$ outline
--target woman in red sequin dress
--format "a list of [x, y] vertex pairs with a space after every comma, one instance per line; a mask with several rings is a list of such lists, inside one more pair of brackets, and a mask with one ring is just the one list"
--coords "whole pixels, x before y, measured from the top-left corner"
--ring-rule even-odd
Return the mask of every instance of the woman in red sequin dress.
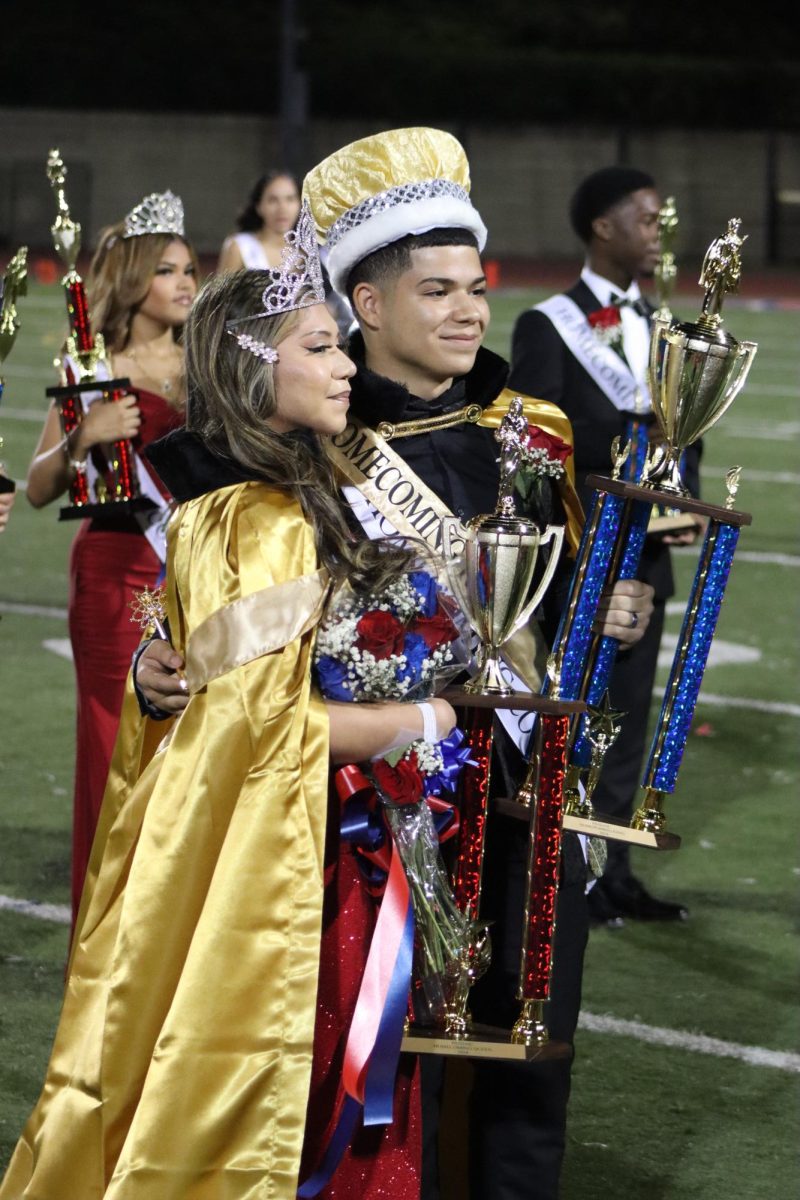
[[[83, 465], [93, 446], [129, 437], [139, 458], [139, 471], [148, 469], [140, 450], [184, 421], [183, 353], [178, 338], [197, 288], [198, 265], [194, 251], [184, 237], [182, 204], [168, 194], [148, 196], [125, 220], [103, 232], [86, 281], [94, 331], [103, 333], [111, 376], [131, 379], [132, 392], [114, 404], [93, 404], [76, 430], [64, 439], [57, 410], [51, 406], [27, 476], [27, 498], [38, 509], [66, 493], [77, 465]], [[125, 682], [141, 631], [132, 623], [129, 605], [134, 591], [154, 586], [161, 572], [160, 539], [151, 528], [148, 537], [138, 517], [110, 512], [106, 518], [82, 521], [70, 553], [69, 625], [77, 682], [77, 739], [72, 850], [72, 913], [77, 910], [117, 730]], [[165, 501], [169, 499], [154, 472], [150, 477]]]

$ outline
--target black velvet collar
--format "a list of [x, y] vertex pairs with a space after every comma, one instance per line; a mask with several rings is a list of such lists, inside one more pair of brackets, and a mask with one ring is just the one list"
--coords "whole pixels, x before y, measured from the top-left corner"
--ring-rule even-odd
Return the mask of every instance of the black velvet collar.
[[414, 396], [402, 385], [377, 374], [366, 367], [364, 361], [365, 350], [362, 335], [357, 332], [351, 336], [348, 352], [359, 368], [351, 383], [351, 413], [366, 424], [374, 427], [382, 421], [398, 422], [404, 420], [437, 415], [475, 402], [483, 407], [491, 403], [505, 386], [509, 366], [501, 357], [483, 347], [479, 349], [473, 368], [467, 375], [455, 378], [449, 390], [434, 401], [427, 401]]
[[221, 458], [210, 451], [198, 435], [185, 429], [177, 429], [150, 444], [143, 452], [175, 500], [181, 503], [224, 487], [261, 478], [230, 460]]

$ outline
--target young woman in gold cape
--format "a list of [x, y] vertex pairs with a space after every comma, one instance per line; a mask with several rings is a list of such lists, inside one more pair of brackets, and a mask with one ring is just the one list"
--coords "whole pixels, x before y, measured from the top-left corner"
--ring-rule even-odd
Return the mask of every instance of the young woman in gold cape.
[[[332, 584], [375, 586], [408, 562], [351, 538], [318, 437], [344, 428], [353, 365], [338, 347], [336, 326], [324, 305], [313, 234], [304, 259], [297, 240], [283, 272], [244, 271], [210, 281], [187, 320], [188, 429], [168, 435], [150, 455], [179, 503], [168, 533], [167, 609], [172, 640], [185, 659], [189, 705], [171, 726], [136, 719], [129, 691], [77, 924], [63, 1009], [43, 1092], [12, 1157], [0, 1198], [48, 1200], [290, 1200], [296, 1193], [311, 1073], [323, 901], [323, 856], [330, 761], [363, 760], [384, 750], [401, 729], [421, 737], [427, 715], [416, 704], [328, 705], [312, 685], [311, 658], [314, 631]], [[446, 736], [456, 720], [449, 704], [435, 700], [437, 735]]]

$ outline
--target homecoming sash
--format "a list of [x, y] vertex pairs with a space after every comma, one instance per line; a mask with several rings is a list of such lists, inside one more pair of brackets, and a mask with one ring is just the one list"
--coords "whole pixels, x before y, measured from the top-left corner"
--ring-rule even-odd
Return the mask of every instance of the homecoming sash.
[[[172, 509], [157, 487], [139, 454], [133, 450], [133, 456], [139, 484], [139, 493], [152, 501], [155, 507], [142, 512], [137, 512], [133, 514], [162, 565], [166, 563], [166, 528]], [[81, 379], [79, 367], [70, 356], [65, 354], [63, 358], [64, 367], [72, 381]], [[95, 371], [95, 377], [99, 383], [112, 377], [105, 359], [99, 359]], [[98, 474], [90, 453], [87, 457], [86, 469], [90, 490], [93, 490]], [[102, 393], [84, 392], [80, 397], [85, 414]]]
[[575, 358], [618, 410], [639, 413], [649, 411], [651, 404], [649, 390], [644, 380], [637, 381], [628, 365], [612, 347], [600, 341], [588, 322], [586, 315], [567, 295], [560, 294], [549, 298], [534, 308], [547, 316]]

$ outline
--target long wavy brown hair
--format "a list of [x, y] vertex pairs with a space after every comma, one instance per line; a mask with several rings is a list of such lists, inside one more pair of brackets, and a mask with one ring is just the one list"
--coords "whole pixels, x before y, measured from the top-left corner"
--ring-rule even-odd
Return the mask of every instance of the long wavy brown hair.
[[[379, 591], [413, 562], [414, 554], [400, 545], [371, 542], [349, 528], [332, 469], [319, 437], [307, 429], [279, 435], [265, 423], [277, 410], [273, 365], [243, 349], [230, 334], [230, 324], [259, 311], [262, 294], [271, 277], [267, 271], [244, 270], [211, 278], [196, 297], [183, 330], [189, 398], [186, 423], [218, 457], [235, 462], [273, 486], [284, 489], [296, 498], [313, 529], [320, 559], [336, 582], [347, 579], [355, 591]], [[297, 310], [235, 325], [255, 339], [277, 349], [298, 322]]]
[[[173, 234], [145, 234], [124, 239], [124, 221], [102, 230], [87, 278], [87, 293], [94, 332], [102, 333], [108, 350], [113, 353], [121, 352], [129, 340], [132, 320], [139, 306], [145, 298], [166, 248], [174, 241], [182, 241], [189, 252], [199, 280], [199, 265], [194, 249], [188, 240]], [[181, 331], [175, 330], [177, 341]]]

